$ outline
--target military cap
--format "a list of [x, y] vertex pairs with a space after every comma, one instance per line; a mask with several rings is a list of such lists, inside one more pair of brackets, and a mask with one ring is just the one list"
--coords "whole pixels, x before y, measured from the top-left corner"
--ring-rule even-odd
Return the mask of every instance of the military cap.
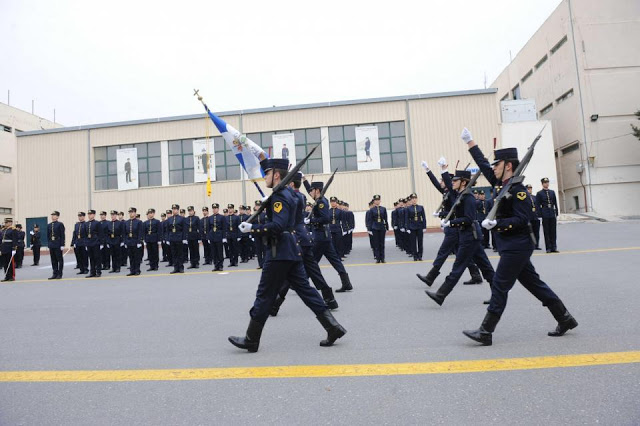
[[16, 228], [21, 229], [22, 229], [22, 225], [18, 223], [17, 225], [16, 223]]
[[209, 211], [209, 208], [207, 206], [203, 206], [205, 207], [202, 207], [202, 211]]
[[195, 206], [188, 206], [187, 209], [189, 211], [193, 211], [195, 210], [194, 207]]
[[34, 224], [34, 229], [39, 229], [40, 228], [38, 224]]
[[216, 209], [219, 208], [219, 204], [218, 203], [214, 203], [211, 205], [212, 209]]
[[223, 213], [228, 213], [228, 209], [223, 209]]
[[168, 214], [172, 214], [172, 210], [166, 210], [165, 213]]
[[542, 178], [541, 181], [541, 183], [548, 183], [549, 181], [549, 179], [545, 177], [546, 178]]
[[526, 187], [527, 188], [532, 188], [532, 185], [531, 184], [527, 184]]
[[173, 204], [172, 207], [172, 209], [180, 209], [180, 208], [179, 204]]
[[510, 160], [518, 160], [518, 155], [517, 148], [501, 148], [503, 149], [498, 149], [494, 151], [494, 160], [491, 164], [492, 166], [496, 164], [501, 161]]
[[96, 211], [93, 209], [89, 209], [88, 212], [88, 214], [96, 214]]
[[85, 212], [81, 212], [83, 211], [79, 212], [78, 211], [78, 216], [82, 216], [82, 217], [86, 216]]
[[58, 211], [53, 211], [51, 214], [51, 215], [60, 216], [60, 212]]
[[396, 201], [396, 202], [393, 203], [394, 206], [396, 206], [400, 203]]
[[254, 203], [256, 206], [260, 206], [262, 204], [261, 200], [255, 200], [255, 203]]
[[403, 198], [399, 198], [401, 199], [398, 199], [398, 203], [404, 203], [404, 199]]
[[166, 217], [166, 213], [162, 212], [164, 213], [161, 213], [161, 217]]
[[130, 207], [128, 210], [129, 213], [133, 212], [137, 212], [137, 209], [134, 207]]
[[230, 209], [233, 209], [235, 207], [234, 204], [228, 204], [228, 206], [226, 206]]
[[303, 176], [302, 172], [301, 171], [297, 171], [299, 172], [296, 172], [296, 174], [294, 178], [294, 180], [301, 181]]
[[147, 211], [147, 214], [154, 213], [155, 213], [155, 209], [151, 208], [150, 207]]
[[470, 180], [471, 176], [471, 172], [466, 170], [456, 170], [453, 180], [459, 180], [463, 179], [466, 180]]
[[349, 207], [349, 203], [344, 202], [344, 206]]
[[102, 211], [101, 210], [100, 215], [105, 215], [106, 217], [107, 213], [106, 211]]
[[181, 209], [180, 208], [179, 213], [186, 213], [185, 209]]
[[140, 218], [141, 217], [140, 214], [136, 214], [136, 218]]
[[116, 215], [119, 213], [115, 210], [111, 210], [110, 213], [112, 215]]
[[311, 189], [316, 189], [322, 191], [324, 187], [324, 183], [320, 181], [315, 181], [310, 184]]
[[337, 202], [338, 200], [338, 198], [334, 196], [332, 196], [331, 198], [330, 196], [330, 201], [333, 202]]
[[124, 212], [121, 211], [117, 214], [121, 215], [124, 215]]
[[479, 191], [476, 189], [475, 188], [472, 192], [474, 193], [472, 194], [479, 194]]
[[411, 193], [413, 194], [410, 194], [408, 198], [410, 199], [414, 199], [417, 198], [417, 194], [415, 193]]
[[269, 158], [261, 161], [260, 165], [265, 172], [269, 170], [274, 169], [288, 170], [289, 164], [288, 159]]
[[373, 196], [373, 200], [380, 200], [381, 198], [381, 196], [377, 194]]
[[13, 223], [13, 219], [8, 217], [6, 218], [5, 218], [4, 222], [7, 223]]

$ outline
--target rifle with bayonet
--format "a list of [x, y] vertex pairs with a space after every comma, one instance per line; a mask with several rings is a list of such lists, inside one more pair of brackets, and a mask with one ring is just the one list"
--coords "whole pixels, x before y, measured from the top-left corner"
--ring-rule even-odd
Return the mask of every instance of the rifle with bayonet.
[[[437, 209], [434, 211], [433, 216], [435, 217], [439, 217], [440, 212], [443, 208], [446, 201], [448, 197], [448, 193], [445, 191], [442, 195], [442, 200]], [[464, 170], [468, 168], [471, 163], [468, 163]], [[456, 168], [459, 163], [459, 159], [456, 164]]]
[[473, 174], [470, 180], [464, 190], [459, 194], [449, 212], [444, 219], [444, 222], [449, 221], [454, 212], [456, 207], [460, 204], [464, 195], [470, 193], [472, 188], [479, 177], [482, 171], [478, 170], [475, 174]]

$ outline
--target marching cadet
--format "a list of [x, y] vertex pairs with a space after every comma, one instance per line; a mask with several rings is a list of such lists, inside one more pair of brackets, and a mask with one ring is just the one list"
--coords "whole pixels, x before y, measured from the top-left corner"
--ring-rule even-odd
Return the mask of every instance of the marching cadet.
[[110, 211], [111, 220], [107, 225], [105, 232], [106, 238], [106, 246], [109, 251], [111, 260], [111, 269], [108, 273], [119, 273], [122, 265], [121, 257], [124, 246], [124, 235], [123, 223], [118, 218], [118, 213], [115, 209]]
[[90, 274], [85, 278], [100, 277], [101, 275], [102, 266], [101, 251], [104, 246], [104, 242], [103, 227], [101, 223], [95, 220], [96, 211], [91, 208], [88, 212], [88, 218], [89, 220], [84, 223], [86, 247], [87, 247], [87, 253], [90, 263]]
[[[484, 320], [478, 329], [462, 331], [466, 336], [484, 345], [492, 345], [492, 334], [506, 307], [508, 293], [515, 283], [516, 279], [531, 293], [547, 307], [558, 323], [556, 329], [548, 333], [549, 336], [562, 336], [569, 330], [577, 327], [578, 323], [568, 311], [559, 297], [540, 278], [530, 260], [534, 247], [529, 230], [532, 208], [531, 202], [524, 187], [520, 182], [510, 187], [511, 198], [503, 197], [495, 220], [485, 219], [482, 226], [488, 229], [496, 229], [497, 246], [500, 254], [500, 258], [491, 287], [492, 295]], [[491, 165], [473, 139], [469, 131], [465, 127], [461, 136], [474, 160], [492, 186], [509, 181], [519, 164], [517, 148], [502, 148], [494, 151], [494, 161]]]
[[227, 241], [226, 237], [227, 217], [223, 215], [219, 214], [219, 203], [212, 203], [212, 214], [209, 218], [209, 239], [211, 247], [213, 263], [214, 267], [213, 272], [219, 271], [223, 270], [224, 259], [223, 246]]
[[398, 249], [400, 247], [398, 233], [399, 235], [398, 220], [398, 215], [399, 203], [400, 202], [396, 201], [393, 203], [394, 209], [391, 213], [391, 226], [393, 230], [394, 234], [395, 244]]
[[[262, 269], [264, 261], [264, 253], [265, 247], [261, 237], [254, 236], [254, 242], [256, 257], [257, 255], [258, 265], [257, 269]], [[264, 225], [266, 218], [266, 214], [263, 210], [256, 218], [256, 223], [259, 225]], [[260, 208], [261, 204], [261, 200], [256, 200], [254, 204], [254, 211], [256, 211]]]
[[370, 212], [368, 217], [369, 221], [366, 226], [372, 237], [374, 256], [376, 260], [376, 263], [386, 263], [385, 258], [385, 234], [389, 227], [387, 220], [387, 212], [385, 207], [380, 206], [381, 199], [381, 195], [373, 195], [373, 207], [368, 211]]
[[540, 210], [540, 214], [542, 218], [542, 223], [545, 240], [546, 253], [558, 253], [556, 239], [556, 233], [558, 210], [556, 195], [554, 191], [549, 189], [549, 179], [545, 177], [541, 181], [543, 188], [536, 195], [536, 207]]
[[[298, 204], [291, 213], [295, 215], [294, 226], [294, 230], [298, 245], [301, 249], [303, 265], [306, 273], [313, 283], [316, 289], [320, 291], [323, 299], [329, 309], [333, 310], [339, 307], [331, 288], [326, 282], [322, 274], [318, 263], [315, 261], [312, 249], [313, 242], [304, 222], [304, 209], [306, 198], [299, 190], [301, 185], [302, 176], [302, 172], [298, 172], [289, 185], [294, 191], [294, 195], [298, 200]], [[284, 281], [281, 287], [279, 294], [274, 303], [270, 312], [272, 316], [276, 316], [283, 302], [290, 287], [289, 281]]]
[[15, 267], [18, 269], [22, 267], [24, 256], [25, 241], [26, 233], [22, 229], [22, 224], [16, 224], [17, 242], [16, 252], [14, 260], [15, 260]]
[[461, 200], [455, 209], [449, 220], [441, 219], [442, 228], [454, 228], [458, 234], [456, 256], [452, 269], [445, 281], [435, 293], [425, 289], [426, 294], [440, 306], [456, 285], [472, 259], [480, 269], [485, 279], [491, 284], [494, 276], [494, 271], [487, 257], [481, 244], [481, 235], [480, 226], [477, 221], [476, 214], [477, 210], [475, 197], [470, 193], [460, 195], [466, 188], [471, 178], [471, 172], [467, 170], [456, 170], [451, 189], [456, 193], [456, 198], [462, 196]]
[[77, 275], [89, 273], [86, 246], [84, 224], [86, 215], [85, 212], [78, 212], [78, 221], [75, 225], [71, 243], [74, 248], [74, 252], [76, 256], [77, 263], [80, 270]]
[[344, 218], [342, 212], [338, 207], [338, 198], [334, 196], [330, 198], [329, 218], [330, 216], [329, 228], [331, 233], [331, 237], [336, 253], [341, 260], [344, 260], [343, 241], [343, 222]]
[[[246, 233], [242, 233], [238, 236], [240, 236], [239, 246], [240, 250], [241, 263], [245, 263], [249, 262], [249, 256], [250, 254], [249, 245], [251, 241], [250, 239], [250, 235]], [[250, 207], [242, 205], [240, 207], [239, 218], [240, 222], [244, 222], [248, 219], [250, 215], [248, 213]]]
[[[102, 270], [110, 270], [110, 250], [107, 245], [108, 244], [103, 244], [101, 251], [100, 249], [102, 266], [101, 267]], [[106, 219], [107, 215], [107, 211], [100, 211], [100, 223], [102, 227], [102, 231], [105, 238], [105, 243], [108, 236], [108, 229], [110, 222]]]
[[309, 222], [313, 231], [313, 247], [314, 261], [319, 262], [323, 255], [338, 273], [341, 281], [341, 288], [335, 291], [340, 292], [352, 291], [353, 287], [349, 277], [340, 258], [337, 254], [331, 239], [331, 234], [329, 229], [330, 217], [328, 205], [326, 198], [321, 195], [324, 186], [323, 182], [317, 181], [310, 184], [304, 176], [303, 179], [305, 187], [310, 196], [316, 201], [309, 218]]
[[[481, 223], [487, 216], [492, 207], [492, 200], [486, 200], [486, 195], [483, 190], [478, 191], [477, 210], [477, 214], [478, 222]], [[483, 235], [483, 248], [489, 248], [489, 236], [490, 234], [488, 230], [482, 227]]]
[[[166, 219], [163, 223], [163, 239], [165, 244], [168, 266], [173, 267], [173, 259], [172, 254], [169, 237], [169, 224], [172, 218], [173, 214], [172, 210], [168, 209], [165, 213], [166, 213]], [[164, 248], [163, 251], [164, 254]]]
[[352, 234], [355, 227], [355, 217], [353, 212], [349, 210], [349, 203], [343, 201], [343, 209], [345, 217], [345, 222], [347, 226], [345, 240], [346, 244], [345, 245], [345, 256], [351, 253], [352, 249], [353, 236]]
[[51, 221], [47, 226], [47, 233], [48, 245], [53, 273], [53, 275], [48, 280], [61, 279], [63, 274], [63, 268], [64, 264], [62, 251], [65, 246], [65, 227], [63, 223], [59, 221], [60, 211], [53, 211], [51, 214]]
[[157, 271], [159, 264], [159, 250], [158, 246], [160, 242], [161, 234], [161, 223], [155, 217], [155, 209], [151, 208], [147, 210], [147, 219], [143, 224], [144, 239], [147, 250], [147, 255], [149, 262], [149, 269], [146, 271]]
[[30, 266], [38, 266], [40, 258], [41, 240], [40, 229], [38, 224], [34, 224], [33, 230], [30, 233], [30, 244], [33, 255], [33, 264]]
[[184, 272], [183, 255], [183, 249], [187, 242], [187, 231], [183, 217], [179, 214], [180, 208], [178, 204], [172, 204], [172, 217], [167, 220], [168, 234], [168, 238], [171, 248], [171, 256], [174, 268], [171, 274]]
[[235, 208], [234, 204], [228, 204], [228, 213], [227, 220], [225, 224], [226, 238], [228, 246], [228, 254], [230, 262], [229, 267], [238, 267], [238, 244], [240, 239], [239, 232], [240, 219], [235, 213]]
[[409, 244], [414, 261], [422, 261], [423, 251], [423, 240], [424, 236], [423, 232], [426, 228], [426, 216], [423, 206], [417, 204], [417, 194], [413, 193], [409, 196], [409, 205], [405, 210], [405, 225], [407, 228], [407, 232]]
[[536, 208], [537, 204], [535, 196], [532, 193], [532, 185], [527, 183], [526, 188], [529, 196], [532, 202], [533, 207], [532, 208], [532, 216], [531, 223], [532, 229], [535, 239], [535, 250], [542, 250], [539, 246], [540, 240], [540, 222], [541, 216], [539, 208]]
[[0, 231], [0, 267], [3, 268], [4, 278], [0, 281], [5, 282], [15, 281], [15, 258], [18, 242], [18, 236], [16, 230], [13, 226], [13, 218], [5, 218], [3, 227]]
[[126, 247], [124, 242], [126, 235], [124, 231], [124, 228], [126, 220], [124, 218], [124, 212], [120, 211], [118, 214], [118, 220], [120, 221], [123, 231], [123, 237], [122, 242], [120, 248], [120, 258], [121, 266], [127, 266], [128, 252], [127, 247]]
[[142, 222], [137, 217], [137, 209], [134, 207], [130, 207], [128, 211], [129, 215], [129, 219], [124, 223], [124, 233], [125, 231], [124, 242], [128, 253], [130, 268], [130, 272], [126, 275], [129, 276], [140, 275], [140, 265], [142, 260], [139, 249], [142, 248], [144, 234]]
[[200, 237], [202, 241], [203, 248], [204, 254], [204, 261], [203, 265], [212, 265], [212, 259], [211, 246], [209, 240], [209, 209], [206, 205], [202, 209], [202, 214], [203, 216], [200, 220]]
[[[253, 306], [250, 312], [250, 322], [245, 337], [229, 336], [229, 341], [235, 346], [253, 353], [258, 350], [262, 331], [283, 280], [287, 280], [307, 306], [315, 313], [317, 318], [328, 334], [326, 339], [320, 342], [320, 346], [330, 346], [347, 332], [335, 319], [316, 290], [310, 287], [303, 265], [300, 249], [293, 233], [296, 207], [299, 203], [290, 187], [286, 187], [272, 194], [266, 209], [267, 219], [264, 225], [241, 223], [240, 230], [244, 233], [251, 232], [255, 235], [267, 236], [269, 246], [266, 251], [264, 267]], [[267, 159], [260, 162], [265, 174], [266, 187], [273, 188], [287, 175], [288, 160], [278, 159]]]
[[188, 269], [199, 268], [200, 256], [199, 248], [200, 232], [200, 218], [196, 216], [194, 206], [188, 206], [188, 216], [185, 220], [185, 225], [187, 229], [187, 238], [189, 255], [190, 265]]

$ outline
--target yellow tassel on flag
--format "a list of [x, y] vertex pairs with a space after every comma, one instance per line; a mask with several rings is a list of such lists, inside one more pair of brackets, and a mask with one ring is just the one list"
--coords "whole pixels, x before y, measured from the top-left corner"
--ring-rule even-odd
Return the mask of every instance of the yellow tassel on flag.
[[206, 186], [207, 196], [210, 197], [211, 197], [212, 190], [210, 177], [207, 177], [207, 182]]

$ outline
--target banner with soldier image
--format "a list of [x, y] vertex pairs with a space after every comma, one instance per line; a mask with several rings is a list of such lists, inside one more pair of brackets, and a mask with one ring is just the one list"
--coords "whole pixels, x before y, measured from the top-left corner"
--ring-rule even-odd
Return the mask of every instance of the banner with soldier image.
[[297, 162], [296, 158], [295, 145], [295, 138], [293, 133], [288, 133], [284, 134], [273, 134], [272, 139], [273, 145], [271, 158], [288, 159], [290, 164], [295, 165]]
[[377, 126], [361, 126], [356, 128], [355, 134], [356, 138], [357, 166], [359, 171], [364, 170], [371, 170], [380, 169], [380, 151]]
[[125, 190], [138, 189], [139, 185], [138, 176], [138, 170], [137, 148], [125, 148], [116, 150], [117, 168], [117, 174], [118, 190], [120, 191]]
[[208, 139], [209, 145], [207, 150], [207, 139], [193, 140], [193, 152], [194, 174], [194, 183], [206, 182], [208, 177], [210, 176], [211, 181], [215, 181], [215, 166], [214, 143], [213, 139]]

